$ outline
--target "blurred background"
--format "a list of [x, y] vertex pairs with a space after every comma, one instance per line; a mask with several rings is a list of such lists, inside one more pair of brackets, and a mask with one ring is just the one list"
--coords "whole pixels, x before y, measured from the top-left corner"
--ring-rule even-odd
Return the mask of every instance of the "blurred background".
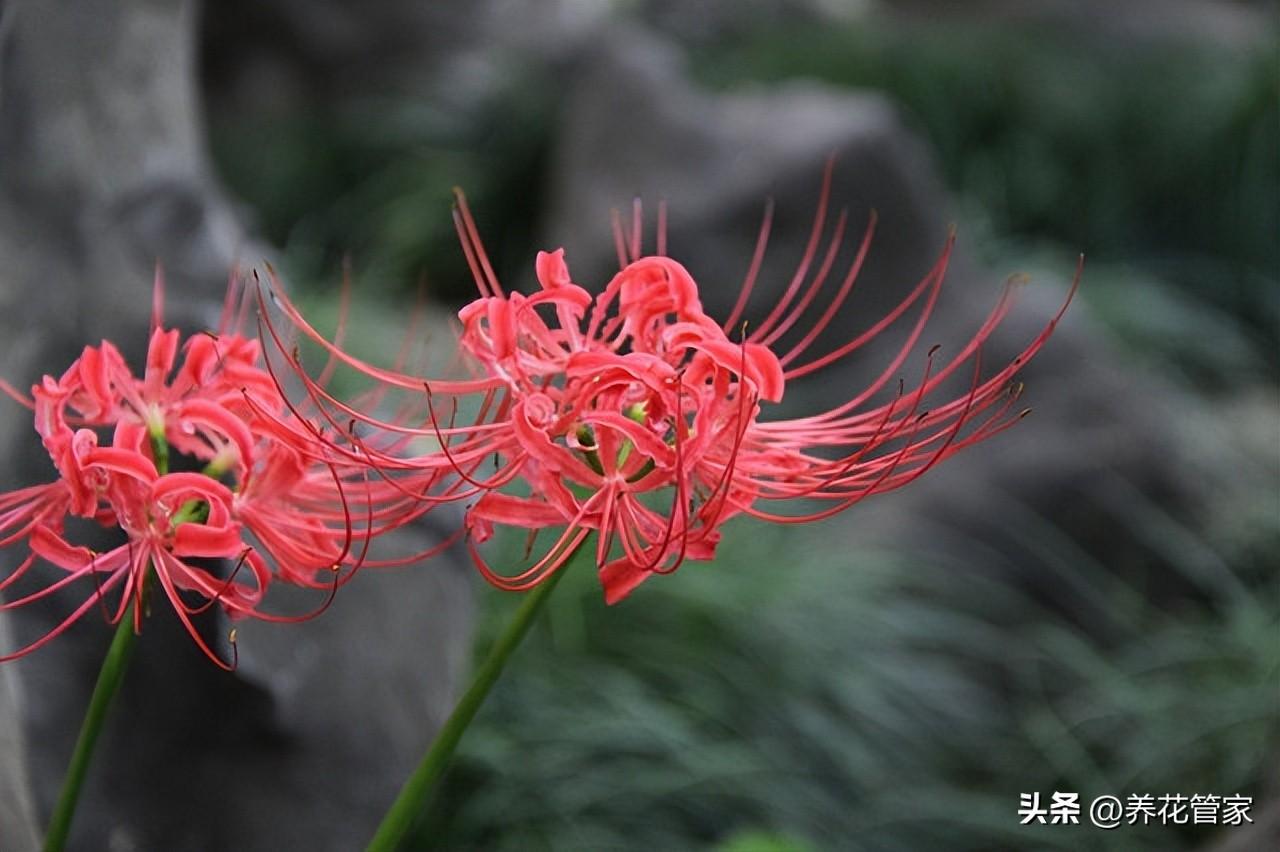
[[[352, 348], [389, 364], [404, 330], [405, 304], [423, 290], [442, 318], [475, 294], [450, 222], [452, 187], [465, 189], [500, 279], [528, 287], [535, 251], [564, 246], [576, 282], [595, 290], [611, 271], [610, 208], [669, 202], [671, 254], [694, 271], [712, 313], [727, 311], [749, 260], [767, 197], [778, 203], [757, 312], [783, 287], [801, 254], [828, 155], [838, 155], [833, 203], [848, 206], [855, 235], [873, 208], [881, 220], [860, 287], [826, 346], [868, 327], [931, 267], [953, 223], [961, 244], [930, 336], [946, 345], [968, 339], [1010, 274], [1033, 279], [991, 362], [1018, 351], [1060, 304], [1080, 253], [1087, 255], [1083, 285], [1066, 323], [1026, 375], [1032, 418], [908, 487], [817, 526], [776, 528], [744, 520], [729, 524], [718, 560], [650, 581], [621, 605], [605, 608], [594, 576], [569, 576], [479, 718], [415, 842], [420, 849], [715, 849], [724, 852], [956, 849], [1262, 850], [1280, 842], [1280, 58], [1276, 4], [1235, 0], [1108, 2], [884, 0], [555, 0], [454, 3], [229, 0], [193, 7], [138, 36], [139, 50], [178, 37], [190, 45], [172, 64], [190, 81], [181, 133], [148, 134], [148, 123], [111, 131], [161, 152], [138, 160], [140, 195], [130, 188], [121, 261], [88, 286], [85, 260], [67, 277], [99, 292], [145, 291], [150, 279], [124, 274], [164, 257], [181, 290], [212, 298], [231, 263], [271, 257], [307, 310], [332, 326], [345, 257], [354, 283]], [[1234, 793], [1253, 797], [1253, 825], [1020, 826], [1020, 793], [1102, 795]], [[788, 389], [788, 414], [846, 400], [882, 363], [873, 352], [822, 380]], [[474, 622], [457, 616], [447, 633], [481, 653], [518, 600], [477, 587]], [[66, 187], [9, 165], [10, 198], [43, 198]], [[382, 643], [388, 654], [434, 653], [411, 624]], [[5, 260], [37, 257], [20, 219], [0, 211], [12, 239]], [[103, 75], [126, 101], [139, 101], [136, 77]], [[456, 669], [432, 686], [446, 707]], [[345, 712], [386, 714], [348, 695]], [[82, 158], [98, 182], [104, 151]], [[472, 600], [460, 592], [445, 602], [465, 613]]]

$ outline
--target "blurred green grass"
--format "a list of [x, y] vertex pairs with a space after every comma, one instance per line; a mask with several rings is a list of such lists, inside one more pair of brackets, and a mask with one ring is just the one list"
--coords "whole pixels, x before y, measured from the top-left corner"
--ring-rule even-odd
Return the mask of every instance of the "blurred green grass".
[[[462, 747], [461, 757], [420, 836], [422, 848], [520, 850], [733, 848], [744, 837], [768, 838], [782, 849], [1194, 848], [1213, 836], [1205, 827], [1132, 827], [1112, 835], [1089, 828], [1019, 826], [1015, 815], [1019, 792], [1077, 790], [1085, 801], [1104, 793], [1209, 791], [1259, 793], [1260, 773], [1280, 743], [1274, 704], [1280, 665], [1275, 576], [1251, 590], [1237, 584], [1211, 606], [1190, 605], [1169, 611], [1113, 576], [1093, 591], [1095, 632], [992, 572], [870, 551], [850, 556], [847, 545], [819, 528], [779, 533], [740, 523], [728, 531], [722, 554], [713, 565], [690, 564], [674, 577], [655, 579], [618, 607], [606, 608], [590, 571], [569, 576]], [[1088, 586], [1110, 572], [1042, 539], [1043, 563], [1023, 568]], [[514, 600], [496, 593], [486, 597], [482, 646], [504, 620]], [[1203, 584], [1194, 565], [1172, 568]]]

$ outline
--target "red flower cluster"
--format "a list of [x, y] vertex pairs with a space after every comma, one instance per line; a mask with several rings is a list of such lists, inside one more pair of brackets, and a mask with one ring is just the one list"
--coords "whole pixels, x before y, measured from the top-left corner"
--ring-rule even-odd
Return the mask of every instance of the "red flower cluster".
[[[722, 324], [707, 316], [691, 273], [665, 254], [665, 209], [659, 215], [657, 254], [643, 257], [638, 207], [629, 234], [614, 220], [620, 270], [596, 296], [573, 282], [561, 250], [537, 254], [538, 292], [528, 296], [501, 289], [461, 195], [454, 220], [481, 296], [460, 312], [460, 346], [473, 375], [440, 381], [362, 362], [313, 328], [277, 286], [273, 299], [291, 325], [328, 352], [329, 362], [315, 379], [279, 330], [259, 289], [259, 307], [270, 340], [296, 371], [308, 398], [299, 406], [286, 399], [259, 342], [241, 334], [248, 302], [231, 286], [220, 330], [187, 338], [160, 326], [162, 288], [157, 280], [150, 346], [141, 379], [110, 342], [89, 348], [58, 378], [47, 376], [25, 397], [0, 381], [0, 388], [29, 407], [58, 477], [49, 483], [0, 495], [0, 549], [24, 544], [25, 554], [0, 584], [19, 591], [41, 559], [62, 571], [57, 579], [11, 598], [0, 610], [21, 606], [88, 581], [88, 593], [51, 632], [0, 661], [26, 654], [58, 635], [98, 603], [116, 623], [132, 608], [136, 630], [152, 575], [201, 650], [226, 667], [194, 627], [190, 616], [217, 603], [232, 617], [300, 620], [261, 608], [270, 583], [285, 582], [335, 592], [362, 565], [405, 564], [449, 546], [376, 563], [366, 558], [369, 541], [446, 502], [465, 502], [468, 547], [481, 573], [500, 589], [526, 590], [550, 577], [595, 533], [594, 554], [607, 602], [619, 601], [650, 576], [714, 556], [725, 521], [740, 514], [789, 523], [828, 517], [867, 497], [907, 484], [950, 455], [1002, 431], [1020, 418], [1014, 374], [1045, 344], [1067, 304], [1013, 361], [984, 377], [979, 352], [1013, 306], [1008, 287], [970, 341], [947, 360], [930, 350], [920, 377], [910, 388], [898, 377], [919, 343], [942, 286], [952, 244], [900, 304], [864, 332], [820, 356], [808, 354], [850, 295], [869, 248], [874, 218], [826, 306], [814, 307], [832, 275], [847, 220], [841, 212], [826, 243], [829, 169], [806, 251], [783, 294], [759, 323], [740, 323], [759, 273], [770, 224], [768, 213], [736, 307]], [[762, 415], [792, 381], [844, 359], [900, 321], [905, 339], [871, 385], [823, 411], [801, 418], [767, 420]], [[498, 526], [554, 534], [554, 543], [524, 571], [500, 574], [476, 549]], [[373, 394], [346, 403], [326, 391], [326, 380], [340, 363], [375, 381]], [[104, 554], [73, 543], [76, 518], [124, 531], [126, 543]], [[768, 507], [780, 501], [806, 501], [809, 513], [778, 514]], [[202, 472], [170, 472], [171, 451], [195, 463]], [[391, 391], [406, 397], [394, 415], [376, 416]], [[204, 559], [234, 561], [229, 577], [211, 571]], [[972, 376], [960, 394], [948, 388], [964, 372]], [[451, 411], [445, 423], [437, 412], [442, 399]]]
[[[312, 616], [272, 615], [260, 608], [268, 585], [275, 580], [332, 592], [360, 566], [368, 539], [422, 512], [412, 500], [369, 484], [368, 469], [337, 460], [317, 429], [292, 412], [265, 363], [259, 342], [240, 334], [248, 301], [239, 299], [236, 284], [229, 288], [220, 331], [193, 335], [182, 345], [179, 332], [160, 327], [163, 287], [157, 275], [151, 335], [143, 377], [136, 377], [112, 342], [88, 347], [60, 377], [46, 376], [26, 397], [0, 381], [4, 391], [33, 410], [35, 426], [59, 476], [49, 483], [0, 495], [0, 548], [24, 544], [27, 553], [0, 583], [0, 591], [32, 580], [30, 570], [40, 559], [62, 570], [61, 577], [0, 604], [0, 610], [22, 606], [87, 581], [87, 595], [50, 633], [0, 660], [23, 656], [50, 641], [97, 604], [107, 609], [108, 595], [118, 594], [118, 602], [107, 611], [112, 624], [123, 618], [133, 602], [134, 629], [140, 629], [143, 600], [153, 575], [195, 642], [210, 659], [227, 668], [194, 627], [191, 616], [217, 603], [231, 616], [291, 621]], [[71, 542], [75, 518], [124, 531], [126, 542], [104, 554]], [[169, 472], [171, 452], [203, 467], [201, 472]], [[234, 560], [229, 577], [220, 577], [203, 559]], [[368, 508], [352, 519], [355, 502]]]
[[[369, 365], [327, 340], [282, 296], [278, 299], [288, 322], [339, 360], [387, 389], [428, 397], [427, 422], [404, 417], [380, 419], [337, 401], [298, 368], [316, 404], [336, 427], [345, 417], [384, 436], [357, 438], [352, 428], [334, 446], [351, 460], [364, 460], [388, 481], [429, 501], [466, 500], [468, 542], [479, 570], [493, 585], [513, 591], [531, 588], [562, 567], [594, 530], [596, 559], [607, 602], [619, 601], [651, 575], [672, 572], [686, 559], [712, 559], [725, 521], [739, 513], [784, 522], [810, 521], [842, 511], [865, 497], [905, 485], [953, 453], [996, 434], [1020, 418], [1013, 375], [1043, 346], [1062, 314], [1061, 310], [1013, 361], [984, 378], [979, 351], [1012, 307], [1012, 288], [1008, 288], [969, 342], [944, 363], [930, 350], [922, 377], [909, 389], [895, 379], [919, 342], [941, 287], [952, 245], [900, 304], [868, 330], [821, 356], [806, 355], [849, 296], [870, 245], [874, 218], [833, 296], [788, 348], [778, 344], [808, 316], [833, 269], [847, 219], [842, 212], [823, 251], [830, 177], [828, 172], [806, 252], [783, 295], [759, 324], [738, 326], [759, 271], [770, 220], [768, 216], [736, 307], [723, 324], [706, 315], [690, 272], [665, 255], [665, 210], [660, 213], [657, 255], [642, 257], [639, 209], [629, 235], [615, 219], [620, 270], [597, 296], [573, 282], [561, 251], [539, 253], [535, 268], [540, 291], [528, 296], [501, 289], [462, 196], [454, 219], [481, 297], [461, 310], [461, 347], [476, 366], [471, 379], [437, 381]], [[847, 357], [911, 312], [905, 342], [872, 384], [823, 412], [795, 419], [762, 420], [765, 404], [780, 402], [787, 383]], [[504, 575], [494, 570], [474, 546], [490, 537], [495, 526], [554, 531], [556, 541], [525, 571]], [[827, 506], [805, 515], [778, 515], [764, 507], [773, 501], [816, 500]], [[973, 376], [963, 394], [945, 396], [948, 380], [963, 369]], [[439, 444], [426, 454], [406, 458], [406, 445], [433, 436]], [[468, 396], [477, 415], [464, 427], [454, 423]], [[435, 402], [449, 399], [450, 422], [440, 423]]]

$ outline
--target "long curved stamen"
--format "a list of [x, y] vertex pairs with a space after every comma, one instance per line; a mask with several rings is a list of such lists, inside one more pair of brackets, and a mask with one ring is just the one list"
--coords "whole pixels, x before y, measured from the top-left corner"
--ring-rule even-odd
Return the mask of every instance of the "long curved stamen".
[[[917, 324], [917, 330], [922, 329], [930, 315], [943, 281], [955, 237], [954, 231], [949, 237], [942, 256], [932, 269], [898, 306], [862, 334], [833, 351], [808, 362], [801, 366], [787, 368], [783, 375], [788, 380], [800, 377], [830, 365], [852, 353], [880, 334], [900, 317], [923, 295], [929, 294]], [[902, 357], [909, 351], [909, 347], [904, 347]], [[865, 399], [867, 394], [859, 395]], [[916, 338], [912, 337], [912, 346]]]
[[232, 570], [222, 584], [220, 588], [213, 596], [208, 598], [202, 605], [187, 610], [189, 614], [195, 616], [201, 615], [217, 603], [221, 602], [225, 594], [234, 586], [234, 582], [241, 569], [246, 562], [250, 550], [246, 549], [241, 554]]
[[630, 254], [632, 261], [637, 260], [641, 257], [643, 228], [643, 212], [641, 200], [637, 197], [633, 199], [632, 210], [631, 229]]
[[[469, 261], [472, 262], [472, 255], [483, 273], [483, 282], [488, 285], [489, 294], [494, 297], [500, 297], [504, 294], [490, 263], [481, 241], [473, 218], [468, 207], [465, 196], [460, 189], [455, 188], [454, 192], [456, 204], [454, 219], [465, 249], [469, 244], [470, 248]], [[480, 276], [476, 275], [477, 284], [481, 286], [482, 280]], [[473, 262], [472, 267], [474, 273], [475, 267]], [[485, 287], [480, 286], [482, 293]]]
[[154, 272], [152, 300], [152, 307], [149, 331], [153, 333], [162, 326], [164, 311], [165, 283], [162, 266], [157, 262]]
[[[651, 562], [643, 566], [642, 570], [658, 573], [672, 573], [683, 563], [688, 543], [689, 519], [689, 506], [686, 488], [687, 477], [682, 456], [682, 442], [681, 434], [684, 430], [683, 399], [682, 395], [684, 382], [682, 376], [677, 376], [676, 391], [676, 422], [673, 439], [675, 454], [675, 477], [673, 504], [667, 515], [667, 524], [661, 541], [654, 549], [655, 556]], [[676, 561], [668, 570], [658, 567], [667, 559], [667, 551], [673, 535], [675, 519], [677, 510], [681, 513], [681, 543]]]
[[[42, 636], [25, 646], [15, 651], [0, 656], [0, 663], [18, 659], [32, 653], [59, 636], [79, 620], [93, 607], [98, 603], [98, 597], [95, 593], [82, 602], [75, 610], [56, 626]], [[105, 581], [103, 590], [108, 591], [114, 586], [119, 584], [126, 576], [122, 573], [116, 573]]]
[[[731, 489], [731, 485], [744, 438], [750, 426], [747, 416], [746, 364], [747, 354], [747, 333], [744, 325], [740, 350], [739, 378], [738, 387], [738, 409], [733, 443], [724, 473], [703, 505], [703, 525], [707, 528], [713, 528], [717, 525], [727, 503]], [[722, 486], [724, 490], [724, 495], [719, 506], [713, 512], [709, 509]]]
[[[310, 324], [287, 298], [275, 275], [274, 270], [268, 266], [267, 270], [272, 283], [272, 299], [295, 328], [327, 352], [335, 356], [340, 362], [372, 379], [405, 390], [418, 390], [421, 385], [421, 378], [402, 374], [376, 367], [350, 354], [336, 346]], [[463, 395], [476, 392], [482, 392], [499, 384], [497, 380], [486, 379], [473, 381], [433, 382], [439, 391]], [[282, 347], [280, 351], [289, 351], [280, 341], [263, 294], [263, 285], [258, 288], [259, 314], [277, 346]]]
[[7, 381], [0, 377], [0, 392], [8, 396], [16, 402], [26, 408], [34, 410], [35, 406], [34, 400], [30, 397], [22, 393]]
[[236, 660], [225, 662], [210, 648], [193, 623], [185, 609], [181, 604], [178, 592], [170, 576], [171, 562], [177, 562], [172, 556], [163, 551], [157, 551], [157, 556], [164, 567], [155, 572], [169, 600], [174, 604], [173, 609], [190, 637], [209, 660], [225, 671], [234, 671]]
[[538, 563], [515, 578], [508, 578], [494, 572], [479, 554], [469, 539], [468, 550], [474, 563], [488, 582], [496, 587], [508, 591], [527, 591], [545, 580], [563, 566], [575, 550], [590, 533], [590, 530], [569, 525], [550, 550]]
[[817, 253], [825, 223], [830, 194], [834, 163], [834, 156], [829, 158], [825, 169], [819, 197], [809, 238], [800, 262], [794, 274], [774, 308], [757, 327], [750, 340], [755, 343], [761, 340], [781, 317], [797, 294]]
[[761, 330], [760, 344], [771, 346], [787, 332], [801, 317], [820, 291], [830, 273], [843, 240], [844, 230], [847, 224], [848, 210], [843, 208], [838, 215], [832, 236], [826, 253], [808, 288], [789, 314], [782, 318], [771, 331]]
[[779, 359], [784, 367], [805, 351], [831, 323], [854, 287], [868, 254], [878, 220], [878, 213], [872, 209], [863, 237], [856, 254], [834, 298], [804, 337]]
[[631, 260], [628, 249], [620, 212], [615, 208], [610, 211], [611, 229], [613, 237], [615, 251], [617, 256], [619, 269], [625, 268]]
[[667, 252], [667, 205], [665, 200], [660, 200], [658, 206], [656, 232], [656, 247], [655, 252], [657, 256], [666, 256]]
[[774, 199], [768, 199], [750, 264], [739, 291], [739, 296], [729, 316], [720, 328], [727, 333], [732, 328], [736, 327], [741, 319], [755, 285], [762, 263], [771, 229], [774, 210]]
[[[350, 308], [351, 286], [351, 266], [349, 257], [344, 257], [343, 262], [342, 284], [339, 291], [339, 301], [337, 321], [332, 340], [336, 348], [341, 348], [345, 339], [347, 324]], [[316, 380], [317, 385], [324, 386], [329, 382], [338, 364], [337, 358], [330, 353], [327, 361]]]
[[296, 615], [282, 615], [254, 610], [252, 614], [257, 619], [271, 623], [284, 624], [294, 624], [303, 623], [314, 619], [324, 614], [331, 606], [336, 599], [337, 592], [343, 584], [337, 564], [330, 571], [333, 581], [327, 585], [328, 591], [323, 601], [312, 611]]
[[805, 489], [790, 489], [784, 499], [794, 499], [814, 496], [820, 491], [841, 480], [844, 476], [864, 463], [864, 457], [875, 449], [898, 438], [900, 430], [910, 423], [913, 432], [921, 428], [928, 414], [916, 415], [924, 398], [923, 388], [927, 382], [933, 362], [933, 358], [939, 347], [935, 345], [929, 352], [920, 386], [911, 396], [907, 411], [897, 415], [896, 425], [889, 425], [902, 398], [903, 389], [900, 382], [898, 395], [893, 402], [885, 406], [883, 416], [872, 435], [859, 449], [843, 459], [837, 460], [835, 470], [818, 478], [812, 486]]

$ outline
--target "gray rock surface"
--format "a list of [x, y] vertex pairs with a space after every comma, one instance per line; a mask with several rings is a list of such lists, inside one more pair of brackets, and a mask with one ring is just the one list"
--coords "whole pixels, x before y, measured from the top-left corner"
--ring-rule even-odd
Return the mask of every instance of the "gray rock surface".
[[[39, 844], [39, 832], [29, 777], [26, 738], [23, 728], [24, 708], [21, 679], [13, 667], [0, 668], [0, 755], [4, 755], [0, 762], [0, 845], [7, 849], [36, 849]], [[12, 647], [8, 620], [0, 620], [0, 647]]]

